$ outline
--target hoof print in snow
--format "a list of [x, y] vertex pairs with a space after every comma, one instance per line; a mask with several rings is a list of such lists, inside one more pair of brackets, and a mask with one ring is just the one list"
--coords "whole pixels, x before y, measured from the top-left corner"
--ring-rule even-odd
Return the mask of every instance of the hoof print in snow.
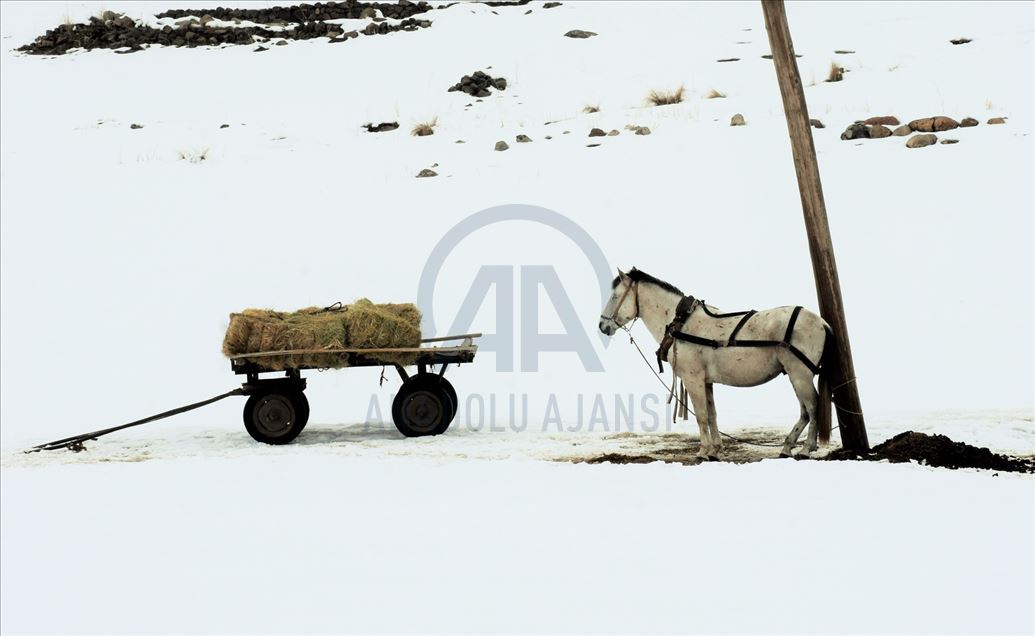
[[841, 135], [841, 139], [844, 140], [865, 139], [870, 137], [870, 127], [862, 122], [856, 122], [848, 127]]
[[418, 178], [422, 178], [433, 177], [438, 176], [438, 173], [430, 169], [423, 169], [415, 176]]
[[515, 139], [517, 143], [531, 143], [532, 141], [533, 140], [526, 135], [524, 134], [518, 134]]
[[382, 123], [375, 125], [371, 123], [365, 124], [364, 126], [368, 132], [375, 133], [395, 130], [399, 128], [399, 124], [396, 122], [382, 122]]
[[500, 77], [496, 79], [481, 71], [477, 71], [471, 75], [465, 75], [459, 82], [448, 89], [448, 92], [460, 91], [475, 97], [482, 98], [490, 96], [490, 87], [503, 92], [507, 87], [507, 79]]
[[932, 145], [937, 142], [937, 137], [933, 134], [921, 134], [910, 138], [906, 143], [906, 148], [920, 148]]
[[869, 136], [874, 139], [885, 138], [893, 135], [892, 130], [885, 126], [880, 124], [876, 124], [870, 127]]
[[500, 141], [496, 142], [494, 149], [496, 151], [505, 151], [509, 149], [509, 145], [504, 141]]
[[564, 34], [566, 38], [567, 37], [577, 39], [584, 39], [596, 36], [598, 34], [594, 32], [575, 29], [576, 30], [571, 30]]
[[913, 131], [908, 124], [904, 124], [894, 129], [893, 135], [898, 136], [906, 136], [910, 135]]
[[743, 115], [739, 113], [732, 115], [730, 122], [730, 126], [743, 126], [747, 124]]
[[810, 125], [815, 128], [820, 129], [826, 128], [825, 127], [825, 126], [821, 120], [817, 119], [810, 119]]
[[972, 39], [966, 38], [960, 38], [956, 39], [951, 39], [950, 42], [953, 45], [960, 45], [972, 42]]
[[992, 125], [1000, 125], [1006, 123], [1006, 118], [1002, 117], [994, 117], [987, 120], [987, 124]]
[[940, 144], [950, 145], [959, 143], [959, 139], [944, 139], [940, 141]]
[[936, 116], [911, 121], [908, 125], [913, 131], [929, 133], [950, 130], [959, 127], [959, 123], [953, 119], [943, 116]]
[[960, 121], [960, 127], [971, 127], [978, 126], [979, 122], [974, 118], [970, 117], [966, 117]]
[[606, 136], [606, 132], [599, 128], [593, 128], [589, 133], [588, 137], [601, 137]]
[[137, 124], [138, 123], [134, 123], [130, 125], [130, 128], [134, 130], [141, 129], [143, 128], [143, 125]]
[[894, 116], [887, 115], [889, 116], [877, 116], [866, 119], [863, 123], [870, 125], [875, 125], [896, 126], [900, 125], [900, 121]]

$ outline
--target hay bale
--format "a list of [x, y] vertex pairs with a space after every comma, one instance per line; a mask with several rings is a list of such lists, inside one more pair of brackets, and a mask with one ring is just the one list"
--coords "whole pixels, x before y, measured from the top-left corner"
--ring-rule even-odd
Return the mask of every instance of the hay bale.
[[[223, 344], [223, 353], [228, 356], [270, 351], [338, 349], [346, 348], [371, 349], [420, 347], [420, 328], [421, 314], [414, 304], [376, 304], [364, 298], [349, 306], [326, 308], [311, 307], [292, 312], [281, 312], [263, 309], [249, 309], [232, 314]], [[303, 366], [312, 367], [341, 368], [348, 366], [348, 356], [340, 353], [315, 351], [310, 353], [260, 357], [248, 360], [268, 370], [281, 370]], [[372, 353], [367, 356], [388, 364], [412, 365], [416, 359], [417, 353]]]

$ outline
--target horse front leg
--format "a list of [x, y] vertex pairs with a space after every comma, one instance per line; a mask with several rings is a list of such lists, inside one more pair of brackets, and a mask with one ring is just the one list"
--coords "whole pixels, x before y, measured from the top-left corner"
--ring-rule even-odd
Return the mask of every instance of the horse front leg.
[[696, 456], [700, 459], [705, 460], [715, 454], [709, 428], [709, 407], [706, 386], [702, 379], [683, 377], [683, 383], [689, 395], [695, 416], [699, 426], [700, 436], [700, 447]]
[[708, 417], [709, 433], [711, 438], [713, 454], [709, 454], [709, 460], [718, 460], [718, 454], [723, 448], [722, 438], [717, 426], [717, 416], [714, 398], [713, 383], [707, 383], [705, 387], [707, 404], [708, 408], [707, 413]]

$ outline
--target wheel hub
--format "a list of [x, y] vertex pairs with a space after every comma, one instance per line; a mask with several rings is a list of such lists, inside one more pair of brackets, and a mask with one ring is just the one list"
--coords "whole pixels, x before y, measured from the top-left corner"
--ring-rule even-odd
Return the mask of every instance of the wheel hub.
[[423, 432], [430, 432], [437, 426], [442, 417], [442, 405], [434, 394], [428, 391], [421, 390], [415, 392], [407, 398], [403, 407], [403, 411], [407, 420], [412, 427]]
[[255, 410], [255, 423], [262, 432], [270, 436], [275, 437], [287, 433], [290, 429], [295, 416], [294, 409], [289, 400], [283, 396], [277, 395], [272, 395], [264, 398]]

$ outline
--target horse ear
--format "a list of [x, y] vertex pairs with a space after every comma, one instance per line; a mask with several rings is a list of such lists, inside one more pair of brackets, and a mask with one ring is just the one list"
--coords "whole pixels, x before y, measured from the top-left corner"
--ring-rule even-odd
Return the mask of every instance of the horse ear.
[[619, 277], [622, 282], [627, 283], [630, 279], [629, 275], [624, 272], [623, 272], [619, 267], [618, 272]]

